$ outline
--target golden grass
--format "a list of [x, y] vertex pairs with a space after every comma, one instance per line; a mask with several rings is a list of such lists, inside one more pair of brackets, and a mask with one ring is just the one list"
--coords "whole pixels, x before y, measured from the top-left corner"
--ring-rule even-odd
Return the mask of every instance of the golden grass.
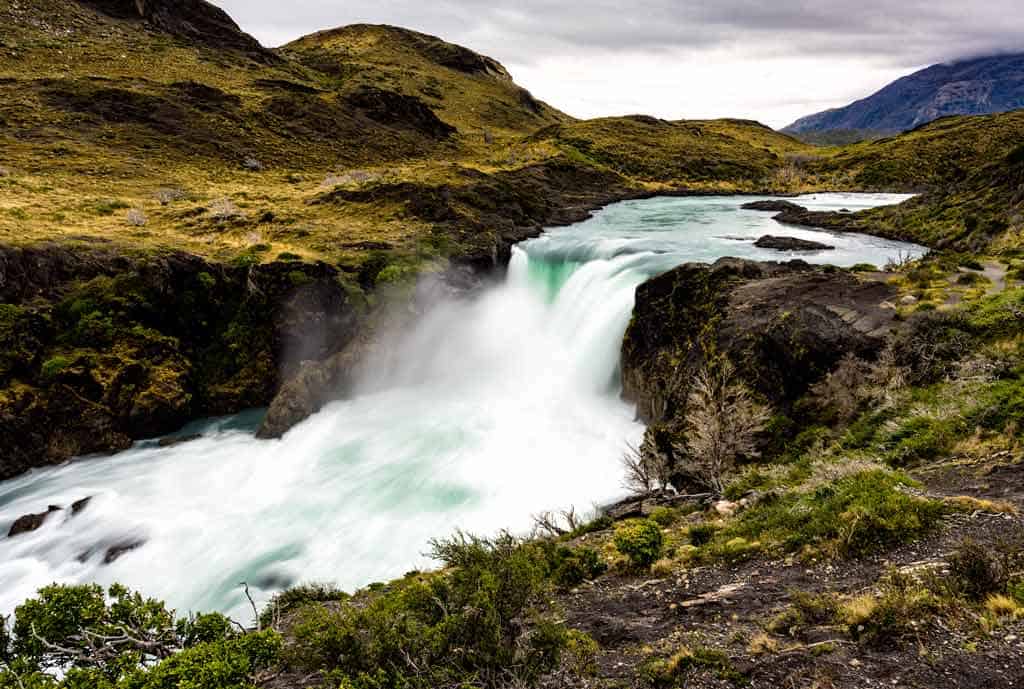
[[878, 606], [878, 601], [875, 595], [867, 592], [844, 601], [839, 605], [839, 615], [841, 620], [846, 624], [852, 626], [862, 624], [871, 618]]

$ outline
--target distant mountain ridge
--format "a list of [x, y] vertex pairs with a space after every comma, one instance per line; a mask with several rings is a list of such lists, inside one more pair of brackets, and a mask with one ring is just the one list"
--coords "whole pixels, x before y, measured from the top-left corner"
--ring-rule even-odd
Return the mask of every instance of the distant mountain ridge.
[[945, 116], [990, 114], [1024, 108], [1024, 53], [976, 58], [949, 64], [937, 64], [897, 80], [870, 96], [844, 107], [828, 110], [804, 117], [784, 128], [783, 132], [796, 135], [819, 134], [829, 132], [857, 132], [887, 135], [909, 130]]

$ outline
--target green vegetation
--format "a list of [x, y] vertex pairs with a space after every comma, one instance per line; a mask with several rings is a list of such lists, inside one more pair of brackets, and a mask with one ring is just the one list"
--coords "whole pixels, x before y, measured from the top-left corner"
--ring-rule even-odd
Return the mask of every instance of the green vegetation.
[[179, 619], [161, 603], [115, 584], [106, 593], [98, 586], [69, 586], [53, 585], [40, 590], [38, 597], [26, 601], [15, 610], [13, 628], [0, 634], [0, 687], [44, 689], [181, 689], [187, 687], [251, 687], [256, 673], [278, 663], [282, 640], [276, 632], [241, 633], [224, 616], [215, 613]]
[[312, 604], [298, 609], [291, 632], [294, 641], [285, 652], [285, 664], [308, 671], [324, 673], [333, 683], [354, 688], [457, 686], [468, 682], [490, 687], [510, 678], [528, 684], [558, 666], [573, 637], [551, 617], [544, 594], [550, 585], [551, 563], [544, 548], [503, 535], [491, 540], [459, 535], [451, 540], [434, 542], [434, 555], [448, 567], [441, 573], [410, 575], [381, 589], [363, 593], [350, 605], [343, 605], [335, 610]]
[[[445, 563], [444, 571], [411, 575], [386, 585], [375, 585], [351, 597], [324, 583], [304, 585], [278, 594], [260, 615], [264, 631], [242, 631], [219, 613], [179, 619], [164, 604], [115, 585], [106, 594], [99, 586], [49, 586], [17, 608], [12, 626], [0, 630], [0, 687], [44, 689], [243, 689], [257, 685], [257, 676], [268, 669], [317, 675], [333, 686], [373, 689], [449, 686], [497, 687], [511, 679], [527, 684], [558, 667], [571, 674], [588, 672], [596, 647], [592, 639], [557, 622], [548, 598], [553, 585], [570, 585], [601, 574], [605, 568], [593, 550], [573, 549], [547, 542], [527, 542], [505, 535], [486, 540], [461, 534], [434, 544], [434, 555]], [[275, 629], [287, 629], [287, 645]]]
[[935, 525], [943, 510], [940, 503], [910, 495], [898, 488], [912, 485], [905, 477], [881, 470], [871, 470], [849, 476], [806, 492], [793, 492], [743, 513], [736, 524], [723, 531], [718, 540], [737, 536], [749, 539], [761, 539], [779, 543], [785, 550], [797, 550], [809, 546], [832, 549], [840, 555], [858, 555], [887, 547], [912, 538]]
[[663, 544], [661, 528], [657, 522], [651, 520], [639, 519], [622, 523], [616, 527], [614, 537], [615, 546], [618, 552], [626, 557], [633, 568], [640, 570], [648, 568], [661, 557]]

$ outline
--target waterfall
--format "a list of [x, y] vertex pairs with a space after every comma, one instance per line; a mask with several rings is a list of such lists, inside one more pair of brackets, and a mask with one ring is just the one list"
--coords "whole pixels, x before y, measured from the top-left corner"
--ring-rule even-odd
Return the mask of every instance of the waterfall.
[[[503, 528], [526, 531], [535, 512], [572, 507], [584, 512], [621, 494], [619, 459], [627, 443], [638, 443], [644, 430], [619, 396], [618, 355], [637, 286], [648, 277], [689, 260], [711, 261], [723, 255], [780, 258], [745, 241], [779, 229], [767, 214], [739, 210], [739, 197], [646, 200], [618, 204], [575, 226], [553, 230], [514, 249], [506, 281], [468, 301], [438, 304], [393, 348], [387, 364], [354, 398], [333, 403], [274, 442], [254, 439], [258, 413], [205, 421], [189, 428], [200, 439], [164, 449], [149, 440], [116, 455], [38, 471], [0, 485], [0, 527], [4, 532], [18, 516], [92, 496], [89, 506], [73, 517], [66, 510], [52, 514], [39, 531], [0, 541], [0, 612], [10, 611], [40, 586], [53, 582], [121, 582], [167, 601], [181, 611], [218, 609], [246, 618], [239, 582], [247, 581], [261, 600], [292, 583], [327, 580], [349, 589], [432, 565], [425, 553], [429, 540], [462, 529], [488, 534]], [[864, 262], [882, 263], [899, 252], [921, 253], [922, 248], [859, 235], [828, 237], [837, 250], [800, 258], [843, 265]], [[811, 208], [860, 208], [903, 200], [897, 196], [824, 194], [797, 200]], [[142, 544], [110, 563], [103, 563], [109, 547]], [[821, 233], [786, 227], [783, 234], [812, 238]]]

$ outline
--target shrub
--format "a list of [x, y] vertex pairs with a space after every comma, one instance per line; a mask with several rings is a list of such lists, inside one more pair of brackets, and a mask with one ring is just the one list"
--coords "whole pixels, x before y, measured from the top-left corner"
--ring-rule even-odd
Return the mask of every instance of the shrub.
[[688, 531], [690, 542], [693, 546], [699, 547], [711, 542], [716, 532], [716, 528], [712, 525], [708, 523], [702, 523], [691, 526]]
[[891, 573], [882, 586], [880, 595], [866, 594], [851, 599], [840, 606], [840, 618], [847, 624], [850, 634], [857, 640], [877, 646], [897, 643], [906, 635], [913, 632], [915, 621], [940, 611], [942, 604], [940, 598], [928, 588], [899, 573]]
[[735, 684], [742, 684], [747, 680], [746, 676], [737, 670], [725, 653], [716, 649], [697, 647], [692, 649], [684, 647], [667, 659], [650, 661], [641, 668], [641, 676], [651, 685], [659, 689], [680, 686], [689, 686], [688, 678], [693, 674], [702, 671], [709, 672], [717, 678]]
[[894, 445], [890, 451], [890, 462], [897, 466], [906, 466], [913, 463], [934, 459], [946, 453], [954, 443], [963, 426], [958, 419], [950, 419], [933, 416], [920, 415], [910, 417], [901, 423], [889, 439]]
[[1008, 572], [1005, 562], [991, 553], [988, 548], [968, 539], [961, 543], [948, 559], [953, 585], [958, 593], [974, 600], [979, 601], [989, 595], [1005, 591], [1008, 581]]
[[647, 569], [662, 556], [663, 538], [660, 526], [651, 520], [638, 519], [628, 521], [621, 524], [616, 528], [614, 536], [614, 544], [619, 553], [627, 557], [631, 566], [637, 569]]
[[795, 637], [809, 627], [833, 624], [839, 613], [839, 606], [835, 597], [827, 593], [815, 594], [795, 590], [789, 592], [791, 603], [790, 607], [773, 619], [769, 625], [769, 630], [775, 633], [782, 633]]
[[45, 380], [50, 380], [56, 377], [71, 364], [71, 360], [66, 357], [57, 355], [49, 359], [42, 364], [41, 371], [41, 375]]
[[204, 688], [244, 689], [253, 685], [253, 675], [276, 664], [282, 648], [282, 637], [272, 629], [211, 642], [203, 643], [185, 649], [150, 668], [136, 670], [123, 684], [124, 689], [177, 689]]
[[301, 256], [292, 252], [285, 251], [278, 254], [277, 259], [279, 261], [290, 262], [303, 260]]
[[99, 202], [95, 207], [95, 210], [98, 215], [105, 216], [109, 216], [114, 215], [116, 211], [130, 208], [129, 204], [119, 200], [108, 200]]
[[566, 534], [566, 538], [573, 539], [578, 538], [581, 536], [605, 530], [609, 528], [614, 524], [614, 520], [607, 515], [602, 515], [594, 519], [573, 529], [570, 533]]
[[724, 489], [724, 478], [739, 457], [754, 457], [759, 454], [756, 441], [770, 418], [767, 408], [753, 400], [749, 391], [736, 377], [733, 365], [727, 360], [722, 360], [716, 370], [705, 367], [698, 372], [687, 401], [685, 439], [674, 447], [679, 456], [688, 456], [697, 468], [697, 478], [720, 495]]
[[600, 558], [597, 552], [590, 548], [578, 548], [574, 549], [559, 545], [554, 551], [551, 558], [551, 577], [555, 584], [563, 588], [571, 588], [589, 580], [593, 580], [607, 571], [607, 566]]
[[149, 599], [116, 584], [105, 591], [97, 585], [51, 585], [40, 590], [37, 597], [26, 601], [16, 609], [12, 640], [0, 642], [0, 658], [9, 666], [8, 674], [0, 673], [0, 686], [77, 689], [180, 689], [184, 687], [250, 687], [253, 673], [277, 663], [281, 642], [276, 633], [238, 634], [224, 616], [216, 613], [175, 620], [174, 613], [158, 600]]
[[674, 523], [678, 515], [678, 513], [674, 509], [664, 506], [660, 506], [653, 509], [649, 514], [649, 518], [660, 526], [665, 527], [669, 526]]
[[545, 592], [548, 586], [549, 559], [544, 547], [503, 534], [492, 540], [458, 534], [452, 539], [433, 542], [432, 555], [446, 564], [446, 571], [429, 575], [415, 575], [377, 590], [360, 593], [357, 601], [334, 610], [312, 605], [298, 610], [293, 628], [294, 642], [286, 651], [287, 661], [295, 667], [314, 671], [333, 670], [332, 680], [352, 689], [460, 686], [465, 683], [486, 687], [514, 680], [528, 685], [557, 666], [562, 652], [569, 644], [569, 633], [546, 613]]
[[275, 620], [307, 605], [326, 602], [339, 602], [351, 598], [348, 594], [329, 583], [311, 582], [289, 588], [274, 595], [264, 608], [260, 615], [260, 621], [263, 626], [271, 626]]
[[873, 264], [867, 263], [857, 263], [849, 269], [854, 272], [876, 272], [879, 270], [878, 267]]
[[950, 373], [953, 363], [958, 361], [971, 351], [975, 345], [974, 329], [962, 313], [932, 311], [915, 315], [910, 322], [910, 327], [894, 341], [892, 346], [893, 364], [907, 370], [909, 383], [918, 385], [932, 383], [943, 379]]

